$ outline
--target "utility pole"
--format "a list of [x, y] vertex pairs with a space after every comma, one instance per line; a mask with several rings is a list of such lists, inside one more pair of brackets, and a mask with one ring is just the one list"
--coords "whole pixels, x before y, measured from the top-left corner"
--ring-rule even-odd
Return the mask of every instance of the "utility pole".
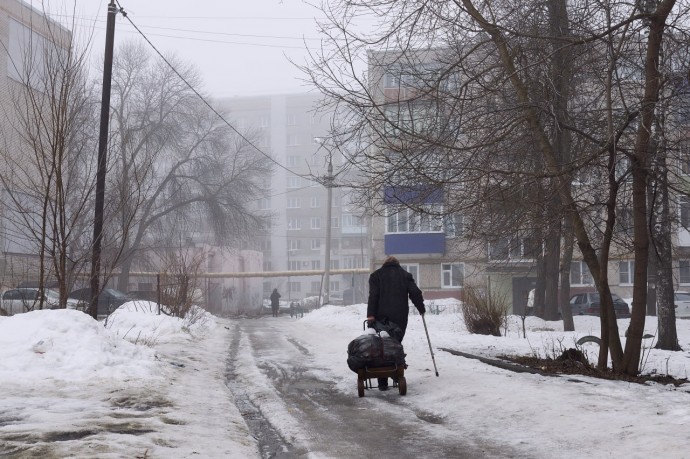
[[98, 299], [100, 288], [101, 248], [103, 228], [103, 218], [107, 154], [108, 129], [109, 121], [111, 86], [114, 40], [116, 8], [115, 0], [110, 0], [107, 18], [104, 65], [99, 137], [94, 220], [91, 275], [90, 283], [91, 291], [90, 315], [97, 320]]
[[[291, 271], [291, 267], [290, 254], [291, 256], [290, 240], [288, 240], [287, 260], [288, 262], [286, 271]], [[288, 305], [291, 301], [291, 286], [290, 277], [288, 274], [287, 279], [288, 301]]]
[[332, 201], [333, 175], [332, 156], [329, 151], [329, 160], [327, 172], [328, 174], [325, 182], [327, 189], [327, 212], [326, 231], [325, 264], [325, 270], [324, 281], [325, 285], [324, 304], [329, 304], [330, 300], [330, 276], [331, 254], [331, 242], [332, 220]]

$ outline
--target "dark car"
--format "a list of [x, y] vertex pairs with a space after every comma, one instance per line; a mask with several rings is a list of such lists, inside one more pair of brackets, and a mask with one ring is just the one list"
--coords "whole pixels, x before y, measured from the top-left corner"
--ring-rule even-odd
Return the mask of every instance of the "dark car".
[[[124, 303], [129, 300], [126, 294], [115, 289], [109, 288], [104, 288], [98, 298], [97, 316], [107, 316]], [[91, 301], [91, 289], [87, 287], [73, 291], [68, 296], [68, 298], [77, 300], [85, 305], [84, 310], [88, 312], [88, 306]]]
[[[600, 298], [599, 293], [593, 292], [587, 293], [579, 293], [572, 296], [571, 295], [570, 304], [573, 316], [578, 315], [590, 315], [599, 316], [600, 308]], [[616, 294], [612, 292], [615, 313], [617, 318], [626, 317], [630, 317], [630, 310], [628, 304]]]

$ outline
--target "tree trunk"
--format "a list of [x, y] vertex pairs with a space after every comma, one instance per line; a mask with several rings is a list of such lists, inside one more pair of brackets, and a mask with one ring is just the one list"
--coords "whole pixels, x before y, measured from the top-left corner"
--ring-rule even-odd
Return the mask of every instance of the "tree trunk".
[[642, 101], [640, 123], [637, 133], [634, 154], [632, 158], [633, 196], [633, 211], [635, 263], [632, 313], [625, 348], [622, 371], [628, 374], [638, 374], [641, 351], [642, 337], [645, 323], [647, 284], [647, 266], [649, 254], [649, 236], [647, 224], [646, 186], [648, 175], [650, 136], [653, 127], [660, 86], [659, 59], [666, 20], [676, 0], [662, 0], [649, 18], [650, 23], [644, 67], [644, 95]]
[[573, 331], [575, 330], [571, 307], [569, 302], [570, 296], [570, 275], [573, 251], [574, 238], [570, 222], [567, 218], [564, 222], [563, 235], [564, 239], [563, 244], [564, 248], [562, 253], [562, 257], [560, 269], [560, 280], [561, 282], [559, 294], [559, 299], [560, 307], [563, 323], [564, 331]]
[[[545, 289], [546, 279], [545, 260], [544, 251], [540, 250], [537, 256], [536, 263], [536, 278], [533, 302], [533, 312], [536, 317], [544, 318], [545, 310]], [[538, 240], [542, 240], [540, 236]]]
[[[570, 83], [572, 71], [572, 61], [560, 38], [566, 37], [570, 35], [569, 21], [566, 0], [549, 0], [547, 5], [549, 17], [549, 28], [553, 38], [551, 44], [553, 54], [550, 64], [550, 75], [553, 87], [552, 96], [552, 104], [555, 119], [552, 134], [552, 142], [556, 159], [560, 167], [570, 162], [570, 152], [571, 142], [569, 130], [563, 128], [562, 124], [568, 124], [569, 117], [568, 104], [570, 97]], [[546, 309], [544, 318], [548, 320], [558, 320], [560, 253], [562, 233], [560, 211], [562, 207], [562, 201], [559, 194], [554, 194], [548, 201], [547, 207], [549, 211], [548, 221], [553, 222], [547, 234], [546, 247], [546, 280], [545, 303]]]
[[131, 268], [133, 261], [133, 257], [132, 252], [128, 250], [129, 255], [123, 257], [122, 262], [120, 266], [120, 273], [118, 277], [117, 289], [123, 292], [127, 292], [129, 289], [129, 280]]
[[546, 241], [545, 270], [545, 307], [543, 319], [551, 321], [558, 320], [558, 283], [560, 255], [560, 228], [554, 228], [550, 231]]
[[[665, 151], [663, 147], [659, 152], [657, 161], [659, 190], [655, 195], [660, 199], [653, 199], [654, 205], [651, 210], [652, 214], [651, 224], [653, 245], [649, 258], [656, 260], [653, 264], [657, 267], [656, 278], [656, 298], [658, 306], [658, 340], [655, 348], [676, 351], [681, 349], [678, 342], [676, 324], [673, 283], [672, 245], [670, 230], [670, 215]], [[655, 215], [658, 208], [660, 215]]]

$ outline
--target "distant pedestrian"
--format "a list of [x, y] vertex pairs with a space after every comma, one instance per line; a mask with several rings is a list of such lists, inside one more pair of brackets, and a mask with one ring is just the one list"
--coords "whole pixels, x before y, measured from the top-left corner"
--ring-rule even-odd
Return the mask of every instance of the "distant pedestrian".
[[279, 300], [281, 296], [277, 290], [277, 288], [275, 288], [270, 296], [272, 313], [273, 317], [277, 317], [278, 316], [279, 306]]
[[302, 308], [301, 303], [300, 301], [293, 301], [291, 302], [290, 303], [290, 315], [292, 318], [294, 314], [295, 317], [303, 317], [303, 312]]

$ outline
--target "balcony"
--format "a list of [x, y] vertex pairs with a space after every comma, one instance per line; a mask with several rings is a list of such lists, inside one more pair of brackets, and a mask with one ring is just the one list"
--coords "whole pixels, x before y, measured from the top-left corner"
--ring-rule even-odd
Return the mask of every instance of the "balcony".
[[386, 254], [425, 254], [442, 256], [445, 252], [445, 234], [441, 232], [436, 232], [432, 233], [389, 233], [384, 236], [384, 245]]

